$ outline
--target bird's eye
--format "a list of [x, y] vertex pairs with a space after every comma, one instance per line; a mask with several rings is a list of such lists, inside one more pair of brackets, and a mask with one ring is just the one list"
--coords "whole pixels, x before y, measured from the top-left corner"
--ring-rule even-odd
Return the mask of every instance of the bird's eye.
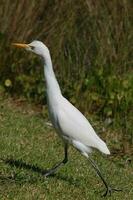
[[34, 46], [30, 46], [31, 50], [34, 50], [36, 48]]

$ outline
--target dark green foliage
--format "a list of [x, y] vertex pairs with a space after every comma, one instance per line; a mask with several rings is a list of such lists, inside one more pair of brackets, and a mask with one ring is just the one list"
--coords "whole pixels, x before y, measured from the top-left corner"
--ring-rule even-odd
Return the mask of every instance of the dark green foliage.
[[[45, 96], [45, 87], [42, 67], [39, 59], [34, 56], [24, 52], [23, 50], [18, 50], [11, 47], [11, 42], [30, 42], [35, 39], [42, 40], [50, 49], [55, 71], [64, 95], [80, 108], [84, 112], [94, 112], [106, 118], [115, 118], [115, 121], [119, 121], [123, 128], [128, 132], [127, 117], [131, 116], [131, 110], [133, 91], [132, 86], [133, 78], [131, 66], [131, 46], [132, 37], [131, 14], [131, 1], [119, 0], [115, 1], [95, 0], [81, 0], [77, 1], [66, 0], [60, 1], [50, 0], [52, 1], [42, 0], [38, 1], [34, 0], [23, 0], [19, 2], [15, 0], [14, 1], [8, 0], [5, 2], [0, 0], [0, 16], [1, 18], [0, 25], [0, 80], [1, 88], [3, 88], [12, 94], [24, 95], [30, 100], [35, 99], [37, 102], [46, 103]], [[5, 81], [9, 79], [11, 83], [6, 84]]]

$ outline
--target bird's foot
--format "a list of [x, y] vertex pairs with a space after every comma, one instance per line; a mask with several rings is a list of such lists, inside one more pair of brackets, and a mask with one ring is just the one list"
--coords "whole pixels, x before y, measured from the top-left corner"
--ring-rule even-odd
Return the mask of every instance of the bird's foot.
[[54, 170], [50, 169], [52, 170], [47, 170], [44, 174], [45, 177], [51, 176], [55, 174], [55, 170]]
[[108, 186], [105, 193], [101, 196], [104, 197], [105, 197], [109, 194], [110, 197], [112, 193], [114, 191], [118, 191], [118, 192], [123, 190], [119, 189], [112, 188]]
[[67, 158], [64, 159], [64, 160], [58, 163], [53, 167], [45, 172], [44, 175], [46, 177], [54, 175], [59, 168], [67, 162]]

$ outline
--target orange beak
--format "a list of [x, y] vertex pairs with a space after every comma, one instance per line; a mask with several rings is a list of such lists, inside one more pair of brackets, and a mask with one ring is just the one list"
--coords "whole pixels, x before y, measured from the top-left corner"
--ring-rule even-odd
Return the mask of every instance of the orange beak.
[[20, 48], [28, 48], [30, 46], [27, 44], [16, 43], [12, 43], [12, 45], [17, 47]]

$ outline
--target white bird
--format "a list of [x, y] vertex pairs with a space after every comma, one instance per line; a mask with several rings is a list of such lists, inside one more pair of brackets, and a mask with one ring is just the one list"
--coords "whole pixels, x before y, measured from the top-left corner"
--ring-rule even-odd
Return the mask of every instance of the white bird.
[[106, 193], [105, 191], [104, 196], [106, 196], [108, 192], [110, 195], [112, 191], [113, 190], [119, 191], [117, 189], [112, 189], [107, 183], [103, 177], [99, 169], [92, 159], [90, 158], [90, 154], [93, 149], [97, 149], [103, 153], [106, 154], [110, 154], [110, 152], [107, 146], [103, 140], [98, 136], [92, 127], [89, 122], [82, 113], [69, 102], [62, 94], [54, 73], [50, 54], [49, 49], [42, 42], [38, 41], [34, 41], [29, 44], [12, 43], [16, 46], [20, 48], [24, 48], [29, 51], [33, 52], [38, 55], [43, 59], [44, 65], [44, 73], [46, 81], [47, 101], [50, 118], [54, 127], [64, 143], [64, 153], [65, 155], [63, 161], [60, 162], [55, 166], [46, 172], [45, 176], [51, 175], [51, 174], [55, 173], [56, 170], [68, 161], [68, 144], [72, 144], [75, 148], [81, 152], [81, 154], [85, 156], [90, 162], [103, 182], [106, 188]]

